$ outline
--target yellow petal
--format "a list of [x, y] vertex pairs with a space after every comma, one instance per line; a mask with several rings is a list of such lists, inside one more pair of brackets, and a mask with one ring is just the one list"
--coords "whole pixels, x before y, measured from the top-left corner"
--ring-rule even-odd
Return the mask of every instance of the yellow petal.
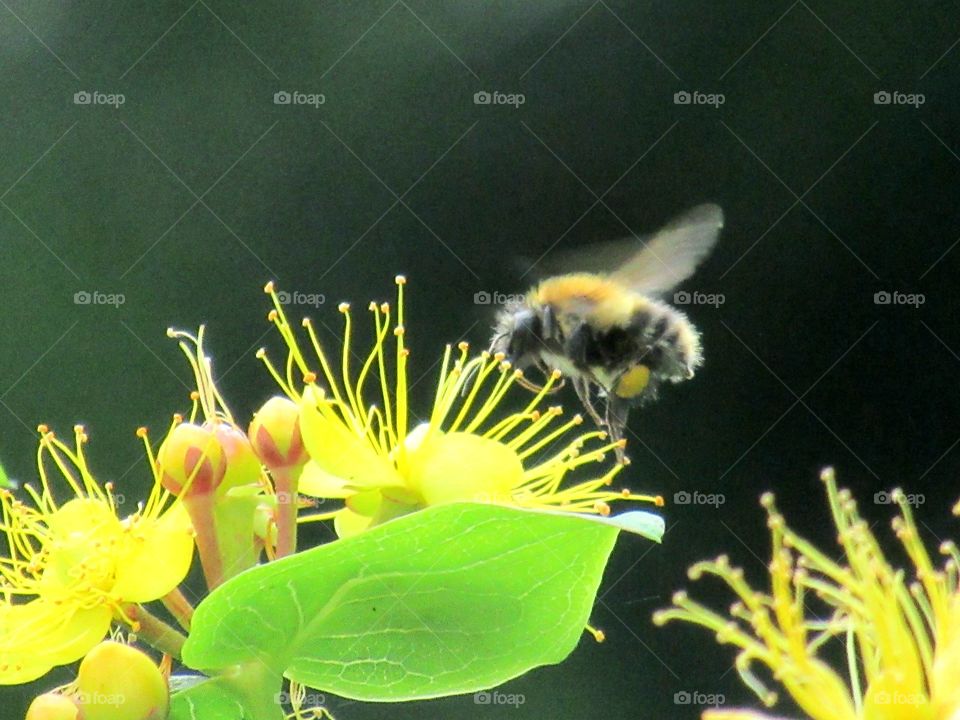
[[338, 512], [334, 518], [334, 524], [335, 530], [339, 538], [349, 537], [358, 534], [366, 529], [372, 523], [372, 518], [355, 513], [348, 508], [345, 508]]
[[364, 489], [395, 485], [401, 485], [402, 481], [391, 460], [384, 455], [377, 453], [366, 437], [359, 435], [342, 421], [328, 400], [312, 387], [308, 387], [304, 392], [301, 402], [301, 430], [304, 442], [310, 457], [324, 472], [342, 479], [346, 485]]
[[512, 489], [522, 483], [524, 470], [519, 456], [505, 444], [470, 433], [454, 432], [445, 434], [435, 433], [419, 445], [408, 457], [408, 485], [420, 494], [428, 505], [453, 502], [493, 502], [506, 503], [510, 501]]
[[353, 494], [354, 490], [347, 488], [346, 483], [342, 478], [332, 475], [323, 470], [316, 462], [312, 461], [306, 463], [299, 477], [298, 484], [298, 490], [301, 494], [321, 498], [332, 498], [341, 499]]
[[107, 606], [98, 606], [86, 609], [72, 608], [67, 605], [57, 605], [38, 599], [22, 605], [2, 605], [0, 611], [0, 684], [19, 684], [41, 677], [54, 666], [70, 663], [80, 658], [102, 639], [109, 629], [112, 613]]
[[43, 658], [50, 661], [55, 665], [60, 665], [75, 661], [87, 653], [97, 642], [101, 641], [108, 631], [112, 618], [112, 611], [108, 606], [101, 605], [90, 608], [77, 609], [63, 617], [65, 608], [53, 609], [62, 615], [58, 620], [46, 620], [45, 628], [38, 633], [36, 637], [42, 637], [43, 645], [41, 652]]
[[124, 537], [123, 549], [118, 552], [116, 567], [116, 580], [111, 592], [126, 602], [147, 602], [164, 596], [176, 587], [184, 578], [189, 570], [193, 555], [194, 541], [187, 514], [178, 501], [160, 519], [144, 517], [132, 521]]
[[352, 494], [346, 501], [347, 508], [354, 513], [366, 517], [373, 517], [379, 508], [383, 500], [383, 496], [379, 490], [369, 490], [363, 492]]
[[863, 713], [864, 720], [934, 720], [934, 714], [925, 693], [913, 690], [903, 683], [899, 669], [882, 671], [876, 680], [870, 683], [864, 698]]
[[936, 710], [936, 717], [949, 720], [960, 719], [960, 683], [956, 682], [960, 674], [960, 594], [952, 598], [946, 617], [937, 629], [937, 640], [931, 679], [931, 697]]

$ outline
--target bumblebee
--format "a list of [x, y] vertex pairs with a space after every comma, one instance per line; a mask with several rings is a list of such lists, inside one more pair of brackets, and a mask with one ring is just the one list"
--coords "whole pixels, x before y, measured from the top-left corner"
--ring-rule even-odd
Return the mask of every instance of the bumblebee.
[[[640, 244], [635, 238], [590, 247], [562, 258], [562, 265], [580, 271], [546, 278], [519, 299], [504, 306], [497, 318], [490, 352], [501, 353], [518, 369], [536, 367], [546, 375], [557, 369], [570, 380], [582, 404], [597, 426], [605, 429], [613, 442], [622, 439], [630, 409], [655, 399], [662, 385], [690, 379], [702, 362], [700, 334], [684, 313], [659, 299], [691, 275], [712, 249], [723, 226], [723, 211], [716, 204], [702, 204], [685, 212]], [[603, 402], [603, 415], [594, 406], [594, 395]], [[536, 391], [542, 388], [525, 379], [524, 386]], [[625, 460], [623, 450], [618, 448], [618, 459]]]

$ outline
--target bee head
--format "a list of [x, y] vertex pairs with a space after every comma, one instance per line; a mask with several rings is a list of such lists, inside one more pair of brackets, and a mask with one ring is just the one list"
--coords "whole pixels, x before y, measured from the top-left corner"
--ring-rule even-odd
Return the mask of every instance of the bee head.
[[507, 306], [499, 313], [490, 349], [490, 353], [503, 353], [513, 366], [519, 369], [527, 367], [535, 361], [544, 344], [542, 321], [536, 310], [524, 304], [516, 303]]

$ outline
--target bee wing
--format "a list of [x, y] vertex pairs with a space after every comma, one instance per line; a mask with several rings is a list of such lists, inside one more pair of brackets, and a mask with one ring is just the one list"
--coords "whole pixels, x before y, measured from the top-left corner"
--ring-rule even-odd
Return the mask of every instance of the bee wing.
[[644, 294], [661, 294], [667, 292], [692, 275], [698, 266], [713, 249], [723, 225], [723, 214], [721, 208], [714, 204], [701, 204], [687, 211], [673, 220], [645, 241], [644, 247], [609, 275], [616, 281]]
[[540, 263], [535, 275], [566, 272], [587, 272], [609, 274], [611, 278], [640, 293], [654, 295], [665, 293], [693, 274], [696, 268], [712, 249], [723, 225], [723, 212], [716, 204], [701, 204], [677, 217], [653, 235], [643, 238], [630, 237], [602, 243], [593, 243], [581, 249], [553, 254]]

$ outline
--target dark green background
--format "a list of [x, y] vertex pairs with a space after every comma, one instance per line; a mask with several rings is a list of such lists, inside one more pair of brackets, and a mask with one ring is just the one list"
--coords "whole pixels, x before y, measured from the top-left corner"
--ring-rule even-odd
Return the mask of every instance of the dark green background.
[[[426, 374], [446, 341], [486, 342], [492, 309], [474, 304], [474, 293], [523, 291], [513, 260], [651, 229], [696, 202], [721, 203], [729, 219], [717, 251], [687, 288], [726, 295], [725, 305], [688, 308], [704, 335], [706, 363], [698, 377], [631, 419], [633, 465], [623, 477], [636, 490], [724, 493], [723, 507], [668, 506], [664, 547], [624, 537], [613, 559], [594, 618], [610, 639], [600, 647], [587, 640], [563, 666], [539, 670], [501, 690], [526, 695], [523, 708], [478, 706], [468, 697], [391, 708], [329, 700], [338, 720], [415, 717], [694, 718], [698, 710], [672, 701], [677, 691], [726, 694], [728, 704], [756, 703], [729, 669], [734, 656], [705, 633], [681, 627], [653, 629], [648, 617], [686, 582], [685, 569], [693, 560], [727, 551], [760, 581], [768, 548], [758, 494], [772, 487], [793, 524], [833, 547], [816, 472], [835, 463], [842, 482], [859, 492], [871, 519], [886, 519], [891, 508], [873, 506], [872, 493], [899, 484], [926, 497], [918, 513], [930, 543], [954, 530], [947, 511], [958, 489], [958, 309], [960, 134], [957, 117], [960, 16], [957, 3], [735, 2], [425, 2], [52, 2], [0, 1], [0, 200], [0, 276], [5, 298], [0, 369], [0, 456], [16, 478], [34, 478], [35, 425], [46, 421], [66, 436], [75, 421], [88, 424], [93, 467], [133, 497], [148, 482], [134, 428], [146, 423], [159, 435], [172, 412], [186, 409], [190, 376], [165, 328], [207, 324], [220, 385], [243, 419], [273, 391], [252, 352], [266, 341], [264, 280], [328, 299], [310, 314], [336, 329], [338, 300], [390, 299], [394, 273], [408, 274], [414, 377]], [[57, 672], [28, 690], [0, 689], [3, 719], [20, 717], [26, 697], [69, 675]], [[922, 308], [875, 305], [872, 296], [880, 290], [924, 293]], [[521, 108], [474, 105], [479, 90], [525, 94]], [[925, 94], [922, 108], [873, 104], [879, 90]], [[78, 290], [125, 294], [121, 308], [74, 304]], [[274, 105], [279, 90], [325, 94], [322, 107]], [[74, 92], [124, 93], [123, 107], [74, 105]], [[674, 104], [680, 90], [724, 94], [721, 108]], [[432, 373], [414, 389], [422, 408], [430, 401]]]

